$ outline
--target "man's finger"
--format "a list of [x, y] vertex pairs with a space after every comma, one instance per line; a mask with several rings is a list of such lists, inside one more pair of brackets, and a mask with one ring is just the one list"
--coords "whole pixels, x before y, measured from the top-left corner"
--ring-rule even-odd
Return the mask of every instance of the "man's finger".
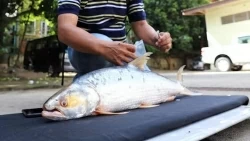
[[159, 42], [158, 41], [154, 44], [157, 46], [159, 46]]
[[167, 50], [166, 48], [164, 52], [166, 53], [170, 51], [169, 50], [172, 48], [168, 48]]
[[168, 38], [170, 37], [170, 33], [166, 32], [164, 34], [163, 32], [161, 36], [164, 36]]
[[124, 65], [120, 59], [116, 59], [116, 64], [120, 66], [123, 66]]
[[169, 33], [166, 33], [163, 35], [162, 36], [164, 40], [168, 40], [169, 42], [169, 40], [172, 41], [172, 39]]
[[161, 48], [164, 49], [169, 48], [168, 43], [167, 43], [160, 45]]
[[118, 44], [124, 47], [129, 51], [131, 52], [135, 52], [135, 46], [131, 44], [124, 43], [120, 43]]
[[162, 41], [163, 41], [164, 37], [163, 35], [165, 34], [159, 33], [158, 36], [158, 40], [157, 41], [159, 45]]
[[167, 39], [171, 38], [169, 33], [167, 32], [163, 33], [165, 32], [162, 32], [157, 35], [159, 35], [158, 42], [161, 43], [165, 41]]
[[170, 48], [172, 48], [172, 43], [170, 42], [167, 46]]
[[124, 56], [120, 56], [122, 61], [128, 63], [132, 61], [132, 59], [128, 57]]
[[166, 50], [170, 50], [172, 45], [172, 43], [166, 43], [160, 46], [161, 51], [162, 50], [165, 51]]
[[165, 52], [168, 52], [172, 47], [172, 43], [170, 43], [167, 45], [167, 49], [166, 47]]
[[128, 45], [127, 50], [134, 53], [136, 51], [135, 47], [131, 46], [129, 46]]
[[172, 40], [173, 39], [169, 38], [163, 42], [160, 42], [159, 46], [165, 46], [172, 42]]
[[135, 59], [136, 57], [137, 56], [133, 53], [127, 51], [124, 53], [126, 57], [128, 57], [132, 59]]

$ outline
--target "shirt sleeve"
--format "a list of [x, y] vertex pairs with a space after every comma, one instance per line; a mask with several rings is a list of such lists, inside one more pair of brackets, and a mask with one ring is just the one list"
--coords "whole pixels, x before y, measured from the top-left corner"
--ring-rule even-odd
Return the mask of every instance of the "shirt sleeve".
[[81, 8], [80, 4], [81, 2], [81, 0], [58, 0], [58, 6], [57, 13], [58, 15], [66, 13], [70, 13], [78, 15]]
[[144, 10], [144, 7], [143, 0], [129, 0], [128, 7], [128, 14], [129, 22], [134, 22], [142, 20], [145, 20], [146, 18], [146, 14]]

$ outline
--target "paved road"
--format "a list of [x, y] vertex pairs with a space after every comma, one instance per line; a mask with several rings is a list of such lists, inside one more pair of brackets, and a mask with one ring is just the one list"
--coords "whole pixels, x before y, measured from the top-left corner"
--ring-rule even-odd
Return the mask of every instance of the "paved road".
[[[250, 72], [225, 73], [221, 73], [207, 72], [203, 73], [197, 72], [185, 72], [183, 75], [184, 85], [185, 85], [205, 94], [216, 95], [247, 95], [250, 99]], [[29, 108], [34, 108], [41, 107], [42, 103], [59, 89], [42, 89], [40, 90], [18, 91], [0, 92], [0, 115], [15, 113], [20, 113], [22, 109]], [[250, 140], [250, 119], [243, 122], [217, 134], [205, 140], [212, 141], [246, 141]], [[175, 80], [175, 73], [162, 73], [169, 78]]]
[[[183, 82], [185, 86], [192, 87], [208, 87], [227, 88], [250, 88], [250, 71], [241, 71], [237, 72], [184, 72], [183, 75]], [[162, 72], [163, 75], [166, 76], [171, 79], [175, 80], [176, 78], [176, 74], [175, 72], [167, 73]]]

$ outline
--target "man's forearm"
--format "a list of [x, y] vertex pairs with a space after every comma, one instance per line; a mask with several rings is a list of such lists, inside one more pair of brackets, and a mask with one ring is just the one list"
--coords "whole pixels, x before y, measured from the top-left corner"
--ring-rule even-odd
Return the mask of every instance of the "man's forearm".
[[99, 54], [100, 49], [103, 45], [105, 42], [98, 39], [92, 35], [82, 29], [77, 27], [73, 25], [60, 25], [60, 26], [58, 29], [58, 36], [60, 41], [70, 46], [76, 50], [82, 52], [94, 54]]
[[132, 23], [132, 26], [133, 30], [138, 38], [142, 39], [145, 43], [156, 47], [155, 43], [156, 43], [158, 36], [157, 32], [145, 21], [140, 21], [138, 22]]
[[103, 47], [107, 46], [108, 45], [108, 41], [105, 41], [98, 39], [84, 30], [76, 26], [78, 17], [76, 15], [72, 14], [63, 14], [58, 16], [58, 36], [60, 41], [76, 50], [81, 52], [95, 54], [99, 54], [99, 56], [102, 52]]

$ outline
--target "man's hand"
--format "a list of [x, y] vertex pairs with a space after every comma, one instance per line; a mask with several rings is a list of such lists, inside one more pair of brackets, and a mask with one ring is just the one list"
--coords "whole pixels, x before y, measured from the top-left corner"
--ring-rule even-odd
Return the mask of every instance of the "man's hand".
[[135, 47], [134, 45], [120, 42], [107, 42], [104, 46], [100, 48], [100, 55], [104, 56], [107, 60], [117, 65], [121, 65], [120, 66], [124, 65], [123, 62], [128, 63], [132, 61], [132, 60], [136, 58], [135, 54]]
[[172, 39], [169, 33], [167, 32], [160, 32], [162, 33], [158, 33], [158, 38], [155, 44], [161, 51], [168, 52], [172, 47]]
[[171, 49], [172, 45], [172, 39], [169, 33], [168, 32], [164, 32], [158, 33], [148, 24], [146, 20], [140, 20], [142, 21], [133, 22], [132, 24], [132, 28], [135, 34], [141, 39], [148, 44], [154, 46], [160, 50], [166, 52], [167, 52]]

